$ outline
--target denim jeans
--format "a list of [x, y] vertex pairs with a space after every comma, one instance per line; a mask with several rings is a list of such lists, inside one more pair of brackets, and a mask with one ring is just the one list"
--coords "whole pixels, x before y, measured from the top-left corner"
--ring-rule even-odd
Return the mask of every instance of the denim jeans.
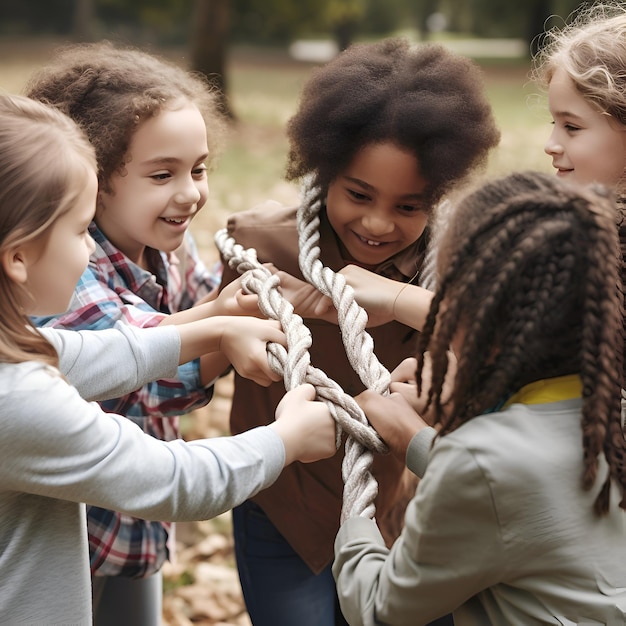
[[330, 564], [319, 574], [314, 574], [278, 531], [260, 508], [251, 500], [233, 509], [233, 528], [237, 566], [247, 609], [253, 626], [348, 626], [338, 607], [335, 585]]
[[[245, 601], [253, 626], [348, 626], [339, 608], [335, 585], [330, 564], [320, 574], [315, 575], [281, 535], [258, 505], [251, 501], [247, 501], [232, 510], [236, 560]], [[454, 626], [451, 614], [432, 621], [428, 626]]]

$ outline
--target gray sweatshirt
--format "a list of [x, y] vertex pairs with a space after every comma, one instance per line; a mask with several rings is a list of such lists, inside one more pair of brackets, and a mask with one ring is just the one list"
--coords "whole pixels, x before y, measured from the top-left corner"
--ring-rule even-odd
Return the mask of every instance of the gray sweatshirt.
[[42, 331], [59, 352], [62, 371], [78, 388], [71, 387], [57, 371], [35, 361], [12, 364], [0, 363], [0, 611], [0, 624], [92, 624], [85, 503], [155, 520], [183, 521], [211, 518], [229, 509], [274, 482], [284, 465], [284, 445], [274, 431], [264, 426], [237, 436], [208, 440], [163, 442], [145, 434], [128, 419], [103, 412], [95, 402], [87, 402], [80, 394], [92, 400], [123, 394], [150, 380], [175, 375], [180, 351], [180, 338], [175, 327], [141, 329], [120, 325], [116, 329], [101, 331]]

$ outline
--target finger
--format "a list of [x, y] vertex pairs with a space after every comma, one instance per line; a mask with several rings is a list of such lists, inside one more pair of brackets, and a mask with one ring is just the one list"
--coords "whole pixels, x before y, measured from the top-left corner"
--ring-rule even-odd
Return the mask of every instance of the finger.
[[314, 311], [315, 315], [322, 315], [326, 313], [331, 310], [334, 305], [331, 299], [325, 296], [320, 300], [319, 300], [315, 307]]

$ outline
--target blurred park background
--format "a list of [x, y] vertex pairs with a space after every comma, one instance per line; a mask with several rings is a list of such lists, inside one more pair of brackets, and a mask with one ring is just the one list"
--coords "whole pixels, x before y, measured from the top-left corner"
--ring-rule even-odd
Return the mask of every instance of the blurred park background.
[[[542, 151], [551, 123], [542, 93], [529, 81], [530, 57], [544, 28], [562, 25], [580, 3], [569, 0], [309, 0], [29, 0], [25, 2], [0, 1], [0, 90], [19, 94], [30, 74], [45, 63], [56, 47], [74, 42], [105, 39], [145, 49], [205, 74], [224, 92], [224, 109], [230, 118], [230, 131], [223, 154], [209, 177], [210, 199], [191, 226], [204, 260], [209, 264], [219, 259], [212, 235], [225, 225], [227, 216], [270, 198], [285, 203], [297, 203], [298, 189], [283, 179], [287, 148], [285, 125], [297, 106], [299, 92], [312, 68], [327, 61], [352, 42], [370, 41], [397, 34], [416, 42], [439, 41], [474, 59], [483, 68], [487, 91], [502, 133], [502, 142], [489, 161], [486, 177], [521, 169], [551, 170], [550, 160]], [[164, 626], [217, 625], [249, 625], [233, 563], [229, 513], [207, 522], [178, 526], [178, 561], [165, 567]], [[217, 436], [227, 433], [232, 378], [221, 379], [211, 404], [186, 418], [186, 438]]]

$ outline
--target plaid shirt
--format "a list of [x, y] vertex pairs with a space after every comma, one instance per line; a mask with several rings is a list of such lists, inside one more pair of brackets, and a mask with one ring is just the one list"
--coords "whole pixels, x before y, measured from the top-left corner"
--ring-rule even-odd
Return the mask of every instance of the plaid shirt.
[[[69, 310], [61, 316], [33, 318], [35, 325], [79, 330], [111, 328], [119, 319], [138, 327], [157, 326], [167, 314], [186, 309], [211, 292], [220, 284], [221, 268], [210, 273], [199, 258], [192, 236], [188, 233], [179, 256], [150, 249], [146, 250], [148, 260], [155, 273], [148, 272], [132, 262], [108, 241], [93, 222], [88, 228], [97, 246], [76, 288]], [[167, 546], [169, 524], [138, 519], [119, 513], [91, 506], [87, 510], [88, 531], [92, 574], [106, 576], [144, 577], [158, 571], [169, 554]], [[180, 366], [176, 379], [155, 381], [124, 397], [101, 402], [102, 409], [130, 417], [153, 436], [166, 440], [180, 438], [177, 416], [204, 405], [210, 400], [213, 388], [205, 389], [200, 380], [199, 364], [197, 360]]]

